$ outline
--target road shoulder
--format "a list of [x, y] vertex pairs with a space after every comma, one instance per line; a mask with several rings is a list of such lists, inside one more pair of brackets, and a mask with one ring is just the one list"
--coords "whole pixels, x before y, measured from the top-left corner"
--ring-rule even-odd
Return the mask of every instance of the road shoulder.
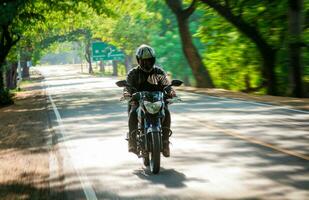
[[203, 88], [187, 87], [180, 87], [176, 90], [182, 91], [200, 94], [204, 94], [217, 97], [222, 97], [235, 99], [240, 100], [248, 101], [253, 101], [263, 103], [271, 104], [281, 106], [285, 106], [289, 108], [294, 109], [300, 110], [309, 111], [309, 98], [300, 98], [284, 97], [280, 96], [262, 95], [249, 94], [247, 93], [231, 91], [222, 89], [207, 89]]
[[0, 165], [0, 199], [52, 199], [54, 197], [62, 195], [62, 187], [58, 182], [59, 177], [50, 178], [50, 156], [53, 152], [53, 148], [50, 143], [52, 135], [52, 131], [50, 127], [48, 112], [47, 101], [44, 88], [42, 84], [43, 77], [36, 72], [32, 72], [30, 81], [26, 84], [21, 85], [22, 91], [17, 93], [14, 98], [15, 102], [14, 104], [0, 109]]

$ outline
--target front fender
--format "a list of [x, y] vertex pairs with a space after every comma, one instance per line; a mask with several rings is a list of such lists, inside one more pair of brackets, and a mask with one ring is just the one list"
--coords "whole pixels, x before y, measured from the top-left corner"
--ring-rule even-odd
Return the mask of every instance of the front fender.
[[147, 134], [153, 132], [160, 132], [161, 131], [160, 127], [156, 126], [151, 126], [147, 128]]
[[156, 137], [160, 139], [159, 144], [161, 150], [163, 148], [162, 143], [162, 137], [161, 132], [162, 132], [161, 128], [161, 124], [159, 118], [158, 121], [155, 123], [153, 123], [149, 124], [149, 125], [146, 129], [146, 135], [147, 141], [146, 148], [149, 152], [151, 149], [151, 141], [152, 139], [150, 138], [153, 138], [153, 134], [158, 134], [159, 137]]

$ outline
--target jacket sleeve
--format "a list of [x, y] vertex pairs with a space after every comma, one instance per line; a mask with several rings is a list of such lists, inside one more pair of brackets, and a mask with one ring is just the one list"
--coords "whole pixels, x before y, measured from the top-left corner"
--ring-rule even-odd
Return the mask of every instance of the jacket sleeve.
[[[126, 80], [128, 84], [134, 87], [134, 78], [136, 75], [134, 74], [136, 74], [134, 69], [132, 69], [132, 71], [131, 69], [127, 75]], [[126, 87], [125, 87], [123, 91], [124, 95], [131, 95], [135, 92], [133, 91], [131, 91], [130, 88]]]
[[170, 81], [169, 81], [165, 72], [162, 73], [164, 74], [159, 75], [160, 83], [162, 86], [166, 86], [170, 84]]
[[[160, 84], [162, 87], [162, 89], [166, 86], [171, 84], [170, 80], [168, 78], [166, 72], [162, 69], [159, 70], [161, 71], [159, 76]], [[175, 90], [171, 87], [170, 91], [166, 91], [170, 94], [175, 93]]]

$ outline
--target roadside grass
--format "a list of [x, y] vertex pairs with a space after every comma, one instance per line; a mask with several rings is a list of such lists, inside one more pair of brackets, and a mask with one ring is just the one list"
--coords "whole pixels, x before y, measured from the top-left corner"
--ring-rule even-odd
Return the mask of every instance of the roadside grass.
[[14, 104], [13, 97], [14, 97], [14, 93], [13, 95], [9, 90], [5, 89], [3, 90], [1, 90], [0, 93], [0, 108], [3, 107], [8, 106]]
[[10, 92], [14, 97], [17, 93], [22, 92], [24, 91], [23, 87], [24, 88], [29, 85], [37, 82], [38, 81], [30, 78], [26, 78], [28, 79], [23, 79], [19, 85], [20, 86], [18, 86], [14, 89], [10, 89]]
[[17, 87], [13, 89], [5, 89], [2, 91], [0, 91], [0, 108], [3, 107], [8, 106], [14, 104], [15, 99], [18, 93], [24, 92], [26, 87], [37, 82], [38, 81], [36, 77], [32, 78], [29, 78], [23, 79], [19, 85], [17, 85]]

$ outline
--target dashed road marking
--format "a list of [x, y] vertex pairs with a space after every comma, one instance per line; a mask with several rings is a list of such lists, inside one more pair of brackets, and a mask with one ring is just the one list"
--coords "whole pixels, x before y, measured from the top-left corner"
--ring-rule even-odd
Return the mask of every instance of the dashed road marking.
[[191, 120], [209, 128], [210, 129], [217, 131], [218, 131], [227, 135], [238, 138], [239, 139], [247, 141], [247, 142], [255, 144], [269, 148], [276, 151], [287, 155], [296, 157], [304, 160], [309, 161], [309, 156], [290, 150], [282, 148], [266, 142], [259, 140], [249, 136], [246, 136], [242, 134], [217, 126], [213, 123], [208, 121], [203, 121], [199, 119], [193, 117], [185, 117], [181, 116], [181, 114], [177, 112], [173, 112], [176, 114], [178, 114], [177, 118], [181, 118], [183, 120], [188, 120], [188, 118], [192, 119]]
[[212, 129], [237, 138], [247, 141], [251, 143], [257, 144], [261, 146], [267, 147], [277, 151], [285, 154], [303, 159], [309, 161], [309, 156], [303, 154], [290, 150], [278, 147], [272, 144], [259, 140], [255, 139], [255, 138], [243, 135], [238, 133], [234, 131], [229, 130], [210, 124], [211, 123], [206, 123], [202, 121], [196, 121], [203, 124]]

